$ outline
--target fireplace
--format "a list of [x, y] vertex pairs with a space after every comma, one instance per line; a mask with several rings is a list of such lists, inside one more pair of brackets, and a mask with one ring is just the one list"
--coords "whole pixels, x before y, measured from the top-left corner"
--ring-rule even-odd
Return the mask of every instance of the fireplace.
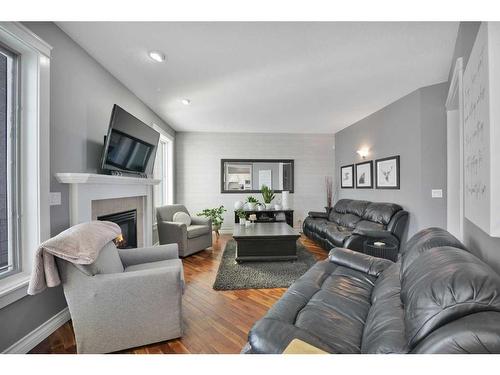
[[122, 231], [122, 237], [116, 240], [115, 241], [116, 246], [121, 249], [133, 248], [137, 248], [137, 210], [136, 209], [132, 210], [105, 215], [97, 216], [97, 220], [114, 222], [120, 226]]

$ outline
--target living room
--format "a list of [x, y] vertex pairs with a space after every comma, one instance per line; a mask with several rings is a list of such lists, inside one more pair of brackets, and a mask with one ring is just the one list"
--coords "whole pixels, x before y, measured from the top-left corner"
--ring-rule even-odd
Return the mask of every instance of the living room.
[[116, 22], [70, 17], [22, 17], [18, 14], [0, 21], [1, 149], [0, 352], [7, 354], [241, 354], [238, 358], [261, 358], [250, 354], [430, 354], [500, 353], [500, 244], [498, 152], [500, 117], [495, 99], [499, 93], [500, 23], [492, 21], [466, 21], [462, 15], [447, 21], [398, 20], [377, 22], [297, 18], [249, 20], [231, 14], [224, 19], [198, 17], [160, 20], [151, 16], [113, 18]]

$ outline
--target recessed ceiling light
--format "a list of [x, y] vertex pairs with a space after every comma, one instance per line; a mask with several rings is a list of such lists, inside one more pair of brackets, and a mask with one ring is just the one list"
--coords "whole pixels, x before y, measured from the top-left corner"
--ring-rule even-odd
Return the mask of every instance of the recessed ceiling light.
[[187, 105], [189, 105], [191, 102], [192, 101], [186, 98], [185, 98], [181, 100], [182, 104]]
[[158, 62], [164, 62], [166, 58], [165, 54], [160, 51], [150, 51], [149, 53], [149, 57], [154, 60]]

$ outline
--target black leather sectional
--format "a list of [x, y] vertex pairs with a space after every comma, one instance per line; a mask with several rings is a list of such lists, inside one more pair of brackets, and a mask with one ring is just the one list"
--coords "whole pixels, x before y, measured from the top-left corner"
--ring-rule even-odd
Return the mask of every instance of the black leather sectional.
[[318, 262], [288, 289], [284, 295], [250, 331], [245, 353], [281, 353], [295, 337], [331, 353], [500, 353], [500, 276], [486, 264], [466, 250], [463, 244], [443, 229], [431, 228], [417, 233], [407, 243], [401, 257], [396, 263], [343, 248], [335, 248], [330, 252], [328, 260]]
[[368, 239], [379, 240], [399, 246], [407, 225], [408, 213], [401, 206], [391, 203], [370, 202], [361, 200], [340, 199], [329, 212], [310, 212], [303, 224], [303, 233], [329, 251], [335, 247], [343, 247], [362, 252], [364, 242]]

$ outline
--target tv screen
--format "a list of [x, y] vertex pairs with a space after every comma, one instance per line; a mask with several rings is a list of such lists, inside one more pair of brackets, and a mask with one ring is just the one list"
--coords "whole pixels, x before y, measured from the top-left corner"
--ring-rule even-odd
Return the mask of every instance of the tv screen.
[[154, 160], [159, 139], [159, 133], [117, 105], [115, 103], [112, 113], [108, 133], [105, 142], [102, 159], [102, 170], [115, 170], [133, 173], [139, 173], [152, 174], [154, 164]]

